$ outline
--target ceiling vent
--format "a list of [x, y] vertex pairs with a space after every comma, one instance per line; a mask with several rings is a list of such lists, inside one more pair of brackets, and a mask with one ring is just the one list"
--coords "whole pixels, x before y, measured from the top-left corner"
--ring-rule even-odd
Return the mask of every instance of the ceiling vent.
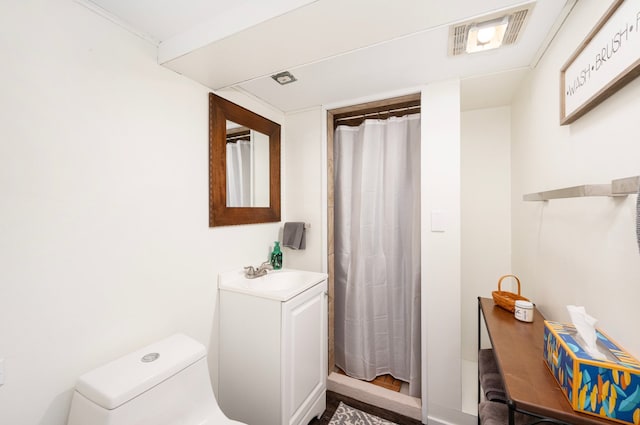
[[[468, 45], [470, 29], [471, 30], [488, 23], [507, 20], [508, 24], [501, 42], [500, 46], [515, 44], [519, 39], [524, 29], [534, 7], [534, 3], [530, 3], [519, 7], [483, 16], [477, 17], [472, 20], [452, 25], [449, 30], [449, 40], [448, 55], [455, 56], [469, 53], [467, 46]], [[480, 48], [476, 51], [488, 50]]]
[[284, 85], [292, 83], [298, 80], [288, 71], [284, 71], [277, 74], [271, 76], [272, 80], [273, 79], [281, 85]]

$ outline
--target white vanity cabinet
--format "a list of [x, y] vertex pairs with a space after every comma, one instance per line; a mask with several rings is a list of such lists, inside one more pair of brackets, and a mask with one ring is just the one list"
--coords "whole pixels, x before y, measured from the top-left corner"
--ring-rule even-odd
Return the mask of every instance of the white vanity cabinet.
[[[226, 281], [221, 274], [219, 282], [219, 383], [217, 396], [220, 407], [227, 416], [250, 425], [306, 425], [314, 417], [319, 417], [326, 407], [327, 347], [327, 287], [326, 274], [306, 272], [302, 283], [292, 286], [291, 282], [283, 283], [282, 279], [296, 279], [293, 269], [268, 273], [272, 276], [236, 282]], [[276, 283], [271, 280], [280, 278]]]

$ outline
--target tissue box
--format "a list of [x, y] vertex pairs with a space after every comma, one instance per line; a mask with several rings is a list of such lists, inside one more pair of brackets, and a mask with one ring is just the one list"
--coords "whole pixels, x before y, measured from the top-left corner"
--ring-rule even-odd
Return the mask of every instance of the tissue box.
[[640, 362], [627, 353], [615, 342], [599, 330], [596, 331], [599, 350], [606, 354], [608, 359], [604, 361], [594, 359], [585, 352], [576, 339], [577, 334], [574, 325], [545, 321], [544, 336], [544, 360], [574, 410], [627, 424], [640, 424]]

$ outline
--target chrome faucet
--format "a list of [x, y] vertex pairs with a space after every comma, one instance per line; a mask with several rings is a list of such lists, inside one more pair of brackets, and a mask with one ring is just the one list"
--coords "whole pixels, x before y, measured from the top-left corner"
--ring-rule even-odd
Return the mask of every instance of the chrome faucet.
[[260, 277], [267, 274], [268, 270], [274, 270], [269, 261], [266, 261], [260, 265], [257, 269], [252, 266], [244, 267], [245, 273], [245, 277], [249, 279]]

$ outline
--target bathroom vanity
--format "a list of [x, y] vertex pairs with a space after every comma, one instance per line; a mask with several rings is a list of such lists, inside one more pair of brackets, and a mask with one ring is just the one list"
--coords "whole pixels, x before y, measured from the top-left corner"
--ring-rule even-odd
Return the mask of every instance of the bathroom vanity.
[[218, 400], [221, 408], [228, 417], [252, 425], [305, 425], [314, 417], [319, 417], [326, 407], [327, 347], [327, 274], [321, 273], [284, 269], [253, 279], [247, 279], [241, 270], [220, 274], [219, 279], [220, 334], [219, 345], [219, 381]]

